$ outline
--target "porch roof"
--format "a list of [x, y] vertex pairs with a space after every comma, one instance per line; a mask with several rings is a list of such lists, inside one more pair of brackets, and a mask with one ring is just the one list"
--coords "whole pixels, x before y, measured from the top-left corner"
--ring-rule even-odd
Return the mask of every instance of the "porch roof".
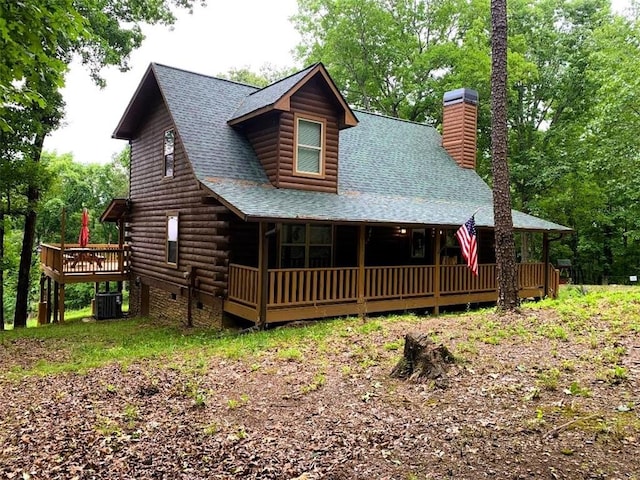
[[[358, 192], [343, 192], [339, 195], [327, 193], [287, 189], [277, 189], [269, 184], [259, 184], [254, 182], [232, 181], [227, 179], [207, 178], [203, 183], [212, 190], [217, 198], [246, 220], [261, 220], [297, 222], [301, 221], [347, 223], [372, 223], [393, 225], [460, 226], [479, 208], [475, 216], [477, 227], [494, 227], [492, 203], [483, 202], [482, 204], [451, 200], [441, 201], [422, 197]], [[569, 228], [518, 211], [512, 210], [514, 229], [527, 231], [570, 232]]]

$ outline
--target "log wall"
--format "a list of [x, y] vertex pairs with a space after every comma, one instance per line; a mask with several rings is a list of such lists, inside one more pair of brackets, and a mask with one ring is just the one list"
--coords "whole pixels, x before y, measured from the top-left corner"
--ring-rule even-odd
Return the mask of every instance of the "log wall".
[[279, 187], [279, 113], [271, 113], [251, 121], [246, 127], [246, 135], [263, 167], [270, 181], [274, 186]]
[[[152, 281], [154, 286], [186, 297], [189, 283], [185, 275], [190, 266], [195, 269], [196, 300], [211, 305], [217, 297], [225, 294], [227, 286], [229, 247], [229, 210], [217, 202], [205, 204], [202, 199], [207, 193], [202, 190], [187, 160], [181, 140], [177, 131], [175, 142], [174, 176], [165, 178], [163, 160], [163, 133], [174, 126], [163, 102], [159, 98], [150, 108], [147, 116], [131, 143], [132, 152], [130, 197], [132, 202], [132, 210], [128, 220], [131, 249], [131, 269], [133, 278], [139, 277], [145, 281]], [[178, 266], [168, 265], [165, 260], [166, 220], [168, 213], [177, 213], [179, 217], [178, 240]]]

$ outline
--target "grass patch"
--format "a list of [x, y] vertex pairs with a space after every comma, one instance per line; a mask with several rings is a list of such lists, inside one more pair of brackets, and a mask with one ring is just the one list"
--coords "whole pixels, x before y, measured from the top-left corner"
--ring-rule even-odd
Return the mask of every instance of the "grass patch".
[[[0, 336], [0, 345], [11, 359], [13, 353], [25, 352], [32, 357], [31, 361], [7, 362], [4, 375], [16, 378], [27, 375], [39, 374], [43, 375], [66, 371], [80, 372], [112, 362], [118, 362], [124, 365], [140, 359], [169, 358], [177, 352], [197, 362], [212, 356], [251, 360], [264, 351], [273, 351], [278, 359], [289, 361], [307, 361], [310, 347], [321, 353], [331, 349], [342, 349], [344, 340], [359, 336], [370, 337], [368, 341], [355, 343], [349, 348], [357, 363], [349, 367], [366, 369], [383, 361], [387, 352], [401, 351], [403, 339], [389, 340], [379, 345], [374, 341], [394, 323], [405, 321], [411, 324], [430, 320], [412, 315], [395, 315], [361, 321], [356, 317], [314, 322], [298, 328], [279, 328], [242, 335], [210, 329], [186, 328], [181, 325], [158, 324], [147, 318], [139, 318], [85, 323], [80, 320], [90, 315], [89, 308], [67, 313], [65, 323], [3, 332]], [[594, 360], [601, 364], [600, 377], [613, 385], [625, 381], [629, 373], [619, 364], [625, 349], [616, 345], [617, 336], [640, 330], [640, 304], [637, 287], [609, 289], [590, 287], [588, 291], [577, 289], [562, 289], [559, 299], [547, 299], [537, 303], [527, 302], [522, 310], [553, 309], [557, 316], [557, 322], [551, 321], [541, 325], [526, 317], [508, 322], [498, 321], [490, 309], [466, 313], [462, 316], [444, 315], [439, 318], [451, 317], [451, 321], [459, 322], [465, 333], [455, 338], [454, 347], [459, 355], [477, 356], [482, 344], [497, 345], [506, 340], [530, 341], [542, 338], [563, 342], [577, 342], [592, 346]], [[541, 372], [538, 379], [540, 389], [556, 388], [560, 371], [570, 372], [579, 367], [569, 361], [556, 367], [558, 374]], [[253, 363], [252, 371], [260, 369], [260, 363]]]

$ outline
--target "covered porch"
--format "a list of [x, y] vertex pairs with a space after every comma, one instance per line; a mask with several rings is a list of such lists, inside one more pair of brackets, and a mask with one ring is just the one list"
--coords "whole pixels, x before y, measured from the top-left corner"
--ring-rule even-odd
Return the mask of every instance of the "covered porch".
[[[429, 308], [438, 314], [440, 307], [497, 301], [496, 263], [493, 257], [493, 232], [487, 229], [481, 233], [480, 264], [477, 278], [462, 262], [452, 239], [455, 229], [442, 227], [422, 228], [354, 226], [333, 226], [331, 241], [324, 241], [332, 265], [320, 265], [321, 252], [309, 257], [309, 239], [306, 239], [307, 257], [303, 265], [290, 266], [292, 254], [288, 249], [292, 241], [286, 227], [260, 223], [257, 262], [251, 262], [247, 254], [232, 256], [228, 276], [228, 293], [224, 303], [224, 311], [259, 324], [348, 315], [362, 315], [379, 312]], [[542, 261], [519, 263], [518, 268], [519, 295], [523, 298], [539, 298], [558, 295], [559, 273], [550, 265], [548, 257], [548, 234], [544, 233], [541, 253]]]

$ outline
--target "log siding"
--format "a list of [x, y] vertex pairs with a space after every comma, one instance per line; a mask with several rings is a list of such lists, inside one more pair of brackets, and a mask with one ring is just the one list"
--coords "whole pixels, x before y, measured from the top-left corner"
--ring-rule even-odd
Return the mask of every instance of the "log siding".
[[273, 113], [259, 118], [249, 123], [246, 128], [246, 135], [251, 144], [269, 179], [272, 184], [277, 187], [279, 186], [279, 113]]
[[[332, 94], [323, 82], [318, 78], [314, 78], [297, 91], [291, 98], [291, 110], [280, 115], [279, 142], [279, 177], [277, 186], [281, 188], [291, 188], [336, 193], [337, 189], [338, 169], [339, 123], [340, 116], [339, 108], [332, 100]], [[296, 144], [296, 117], [314, 120], [320, 118], [324, 120], [324, 137], [325, 143], [323, 151], [324, 163], [322, 176], [301, 175], [296, 173], [294, 164]]]
[[[210, 305], [214, 298], [226, 294], [228, 271], [229, 245], [229, 210], [218, 202], [204, 204], [202, 200], [203, 195], [198, 182], [187, 159], [179, 134], [176, 129], [174, 152], [174, 171], [172, 177], [164, 177], [164, 132], [174, 127], [164, 103], [159, 98], [149, 107], [149, 112], [131, 143], [131, 162], [130, 195], [132, 207], [128, 220], [132, 255], [131, 266], [132, 278], [141, 278], [143, 282], [153, 281], [153, 285], [186, 297], [190, 284], [186, 277], [189, 267], [195, 268], [195, 286], [194, 299]], [[169, 265], [166, 260], [167, 218], [168, 213], [179, 214], [178, 265]]]

